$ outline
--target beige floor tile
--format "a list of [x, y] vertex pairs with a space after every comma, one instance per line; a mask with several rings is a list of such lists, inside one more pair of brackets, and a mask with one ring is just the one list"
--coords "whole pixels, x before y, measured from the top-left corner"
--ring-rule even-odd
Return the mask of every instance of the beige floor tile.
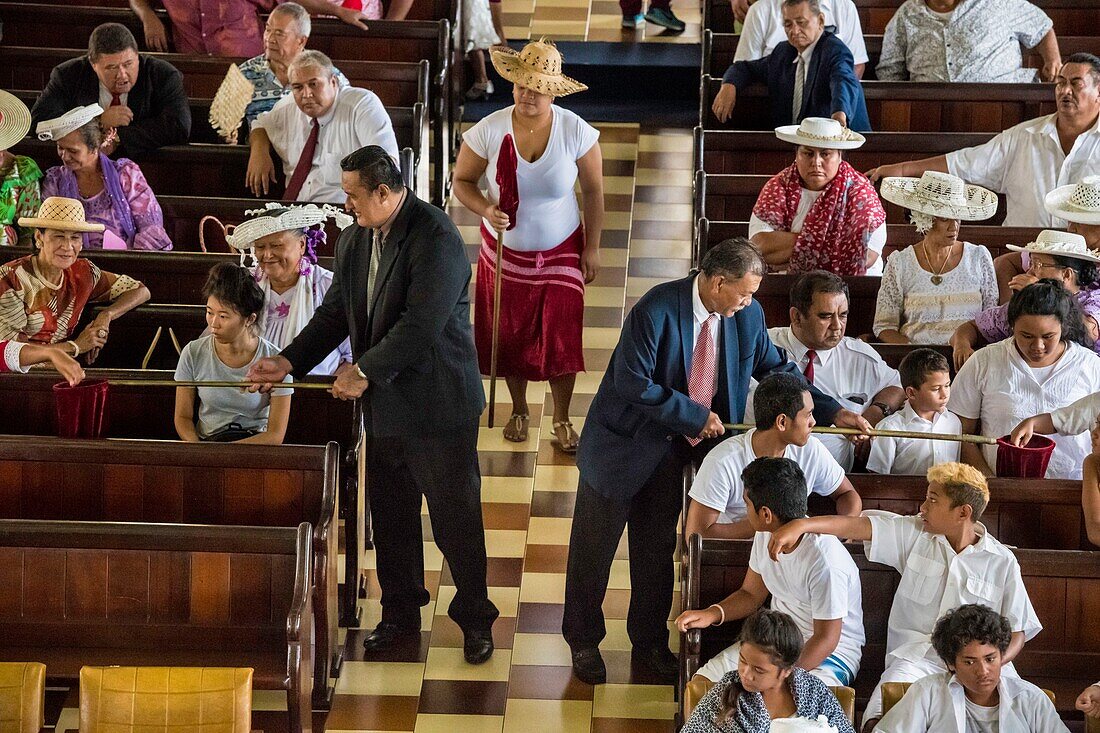
[[529, 733], [534, 730], [558, 733], [586, 733], [590, 731], [593, 706], [592, 702], [571, 700], [560, 701], [546, 700], [508, 699], [507, 704], [504, 729], [505, 733]]
[[579, 470], [574, 466], [563, 465], [559, 466], [541, 465], [536, 467], [534, 482], [534, 490], [545, 491], [566, 491], [575, 492], [578, 486]]
[[576, 376], [575, 390], [577, 393], [592, 394], [596, 394], [604, 375], [602, 371], [598, 372], [587, 372], [581, 373]]
[[612, 328], [586, 327], [583, 332], [583, 347], [593, 349], [613, 349], [618, 343], [621, 332], [621, 328]]
[[693, 220], [693, 206], [689, 204], [640, 203], [634, 202], [634, 221], [675, 221], [680, 222]]
[[628, 277], [626, 292], [627, 297], [640, 297], [657, 285], [666, 281], [662, 278], [642, 277]]
[[426, 665], [422, 663], [373, 662], [345, 661], [336, 687], [336, 693], [372, 695], [419, 695], [425, 673]]
[[[503, 425], [495, 425], [494, 428], [480, 427], [478, 437], [478, 451], [510, 452], [528, 452], [537, 450], [538, 431], [534, 429], [529, 429], [527, 441], [521, 442], [513, 442], [504, 438], [503, 431]], [[502, 380], [498, 380], [497, 400], [502, 400], [501, 389], [504, 390], [503, 400], [507, 400], [507, 389]]]
[[[603, 180], [604, 190], [605, 194], [632, 194], [635, 187], [634, 178], [630, 176], [604, 176]], [[593, 22], [597, 16], [593, 16]]]
[[570, 35], [583, 35], [587, 29], [587, 20], [579, 21], [570, 21], [551, 19], [536, 19], [532, 18], [530, 31], [532, 35], [544, 34], [559, 38]]
[[504, 725], [504, 716], [453, 715], [433, 714], [418, 714], [416, 722], [415, 733], [501, 733]]
[[565, 573], [524, 573], [520, 593], [520, 601], [524, 603], [550, 603], [559, 604], [563, 602], [565, 585]]
[[[629, 651], [632, 647], [627, 631], [626, 619], [614, 619], [606, 618], [605, 622], [607, 635], [600, 645], [601, 649], [606, 650]], [[669, 647], [675, 653], [679, 647], [679, 633], [670, 622], [669, 627]]]
[[606, 229], [615, 229], [626, 230], [630, 227], [631, 216], [630, 212], [609, 211], [604, 214], [604, 225]]
[[505, 35], [511, 40], [524, 40], [528, 39], [530, 31], [530, 26], [519, 26], [505, 25], [504, 27]]
[[595, 687], [592, 709], [593, 717], [656, 719], [669, 719], [675, 714], [675, 705], [671, 686], [659, 685], [642, 685], [608, 684]]
[[629, 561], [624, 559], [622, 560], [613, 560], [610, 575], [608, 587], [618, 589], [630, 589]]
[[[584, 301], [586, 306], [603, 307], [622, 307], [624, 303], [624, 288], [607, 286], [590, 286], [585, 287]], [[603, 248], [600, 253], [604, 266], [611, 266], [607, 261], [607, 255], [617, 251], [626, 251]], [[626, 263], [613, 266], [625, 267]]]
[[[520, 589], [515, 587], [488, 586], [488, 592], [489, 598], [499, 610], [500, 616], [513, 618], [518, 615], [518, 608]], [[456, 588], [451, 585], [440, 585], [437, 594], [437, 600], [434, 607], [439, 609], [439, 614], [444, 615], [456, 593]]]
[[693, 143], [693, 134], [689, 131], [685, 131], [681, 134], [659, 135], [644, 134], [640, 136], [638, 146], [639, 152], [645, 151], [650, 152], [677, 152], [691, 155]]
[[691, 258], [692, 248], [691, 242], [674, 240], [647, 240], [631, 239], [629, 253], [631, 259], [657, 258], [676, 259]]
[[487, 555], [491, 557], [524, 557], [527, 532], [520, 530], [485, 530]]
[[533, 480], [525, 477], [488, 477], [482, 477], [482, 501], [490, 503], [513, 503], [530, 502], [533, 486]]
[[532, 517], [529, 519], [527, 544], [560, 545], [568, 545], [572, 520], [567, 518], [553, 517]]
[[514, 637], [512, 651], [512, 665], [528, 665], [571, 666], [571, 655], [569, 646], [560, 634], [541, 634], [517, 633]]
[[601, 144], [601, 152], [604, 159], [623, 160], [635, 160], [636, 158], [638, 147], [637, 143], [616, 142], [614, 143], [605, 142]]
[[[605, 267], [627, 267], [628, 263], [628, 255], [630, 254], [627, 249], [601, 248], [601, 265]], [[622, 288], [616, 288], [621, 294]]]
[[253, 690], [252, 701], [252, 709], [255, 711], [287, 711], [287, 697], [285, 691], [277, 690]]
[[619, 14], [613, 15], [591, 14], [589, 21], [589, 26], [591, 30], [620, 30], [622, 18]]
[[431, 647], [428, 651], [427, 659], [424, 668], [423, 679], [430, 679], [480, 681], [508, 681], [511, 656], [511, 649], [496, 649], [490, 660], [481, 665], [471, 665], [465, 662], [462, 648]]
[[688, 164], [683, 168], [666, 169], [648, 168], [638, 167], [635, 180], [637, 186], [647, 185], [692, 186], [694, 173], [691, 169], [690, 158]]

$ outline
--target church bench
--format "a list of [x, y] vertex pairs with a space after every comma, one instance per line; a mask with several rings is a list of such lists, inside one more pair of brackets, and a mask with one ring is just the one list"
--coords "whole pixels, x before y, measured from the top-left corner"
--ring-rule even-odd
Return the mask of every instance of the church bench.
[[254, 688], [286, 691], [288, 727], [292, 733], [312, 731], [311, 712], [313, 641], [312, 577], [309, 523], [293, 527], [247, 527], [26, 520], [0, 520], [0, 582], [6, 590], [0, 599], [0, 622], [6, 631], [0, 645], [0, 661], [34, 659], [46, 664], [48, 681], [74, 686], [84, 665], [252, 667]]
[[335, 442], [324, 446], [205, 445], [158, 441], [98, 441], [0, 435], [0, 519], [67, 520], [71, 521], [293, 527], [307, 521], [311, 526], [312, 572], [312, 607], [316, 623], [313, 694], [316, 705], [327, 706], [330, 676], [337, 676], [342, 657], [337, 629], [337, 555], [336, 497], [339, 467], [339, 447]]
[[[1021, 122], [1054, 112], [1055, 104], [1052, 84], [993, 84], [863, 81], [863, 86], [871, 128], [876, 131], [921, 132], [1000, 132]], [[756, 85], [739, 91], [732, 117], [725, 123], [719, 123], [710, 109], [722, 80], [703, 74], [700, 90], [700, 121], [705, 129], [722, 129], [771, 130], [767, 87]]]
[[[714, 130], [697, 127], [694, 134], [694, 169], [716, 174], [751, 174], [774, 175], [794, 162], [794, 146], [777, 138], [773, 131]], [[879, 165], [900, 162], [940, 154], [988, 142], [993, 136], [992, 132], [969, 133], [941, 132], [876, 132], [868, 136], [866, 144], [859, 149], [845, 152], [843, 157], [861, 173]]]
[[[1092, 626], [1100, 599], [1100, 553], [1080, 551], [1029, 549], [1014, 549], [1029, 596], [1045, 629], [1027, 644], [1014, 664], [1022, 677], [1056, 694], [1059, 711], [1063, 716], [1076, 716], [1072, 706], [1078, 693], [1093, 681], [1100, 661], [1100, 643]], [[858, 703], [865, 704], [884, 667], [887, 623], [899, 576], [892, 568], [867, 561], [861, 544], [845, 544], [859, 568], [863, 595], [864, 626], [867, 639], [855, 685]], [[741, 585], [748, 563], [752, 541], [706, 539], [694, 534], [690, 539], [686, 567], [682, 569], [687, 578], [683, 609], [704, 608], [720, 600]], [[680, 648], [681, 669], [680, 690], [703, 663], [737, 639], [740, 624], [735, 622], [682, 634]]]

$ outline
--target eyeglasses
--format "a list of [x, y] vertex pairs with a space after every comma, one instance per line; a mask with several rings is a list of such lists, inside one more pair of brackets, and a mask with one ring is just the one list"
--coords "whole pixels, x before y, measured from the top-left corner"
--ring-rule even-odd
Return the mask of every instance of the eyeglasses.
[[1038, 261], [1032, 260], [1029, 270], [1041, 272], [1045, 269], [1050, 269], [1063, 270], [1068, 268], [1054, 264], [1043, 263]]

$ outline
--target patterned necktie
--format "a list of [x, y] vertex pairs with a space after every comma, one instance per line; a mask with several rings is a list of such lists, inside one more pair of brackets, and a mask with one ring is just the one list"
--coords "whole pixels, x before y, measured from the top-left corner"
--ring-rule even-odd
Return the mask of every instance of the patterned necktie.
[[804, 57], [800, 54], [798, 58], [793, 94], [792, 109], [792, 123], [797, 125], [802, 108], [803, 98], [803, 94], [806, 72], [806, 65]]
[[372, 241], [372, 250], [368, 268], [367, 291], [367, 311], [369, 316], [373, 303], [374, 297], [374, 290], [376, 282], [382, 250], [382, 245], [383, 239], [380, 230], [374, 230]]
[[121, 99], [119, 94], [112, 94], [111, 101], [109, 107], [118, 106], [122, 105]]
[[[714, 346], [713, 328], [719, 317], [715, 314], [711, 314], [702, 324], [693, 350], [691, 366], [688, 382], [688, 391], [690, 399], [694, 402], [701, 405], [709, 410], [715, 393], [716, 350]], [[687, 437], [688, 443], [693, 446], [702, 441], [697, 437]]]
[[807, 381], [812, 385], [814, 384], [814, 360], [816, 356], [816, 351], [812, 349], [808, 349], [806, 353], [807, 357], [807, 363], [803, 373]]
[[312, 118], [311, 131], [306, 141], [301, 154], [297, 162], [291, 178], [287, 185], [283, 201], [296, 201], [312, 166], [319, 135], [319, 124], [316, 118]]

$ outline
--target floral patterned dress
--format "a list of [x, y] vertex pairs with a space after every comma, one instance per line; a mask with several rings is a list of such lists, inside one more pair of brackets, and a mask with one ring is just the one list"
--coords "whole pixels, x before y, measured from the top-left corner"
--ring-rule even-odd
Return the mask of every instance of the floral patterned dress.
[[33, 229], [16, 229], [15, 222], [21, 217], [35, 217], [41, 202], [39, 182], [43, 174], [35, 162], [30, 158], [23, 156], [14, 156], [14, 163], [10, 170], [0, 180], [0, 246], [30, 246], [33, 240]]

